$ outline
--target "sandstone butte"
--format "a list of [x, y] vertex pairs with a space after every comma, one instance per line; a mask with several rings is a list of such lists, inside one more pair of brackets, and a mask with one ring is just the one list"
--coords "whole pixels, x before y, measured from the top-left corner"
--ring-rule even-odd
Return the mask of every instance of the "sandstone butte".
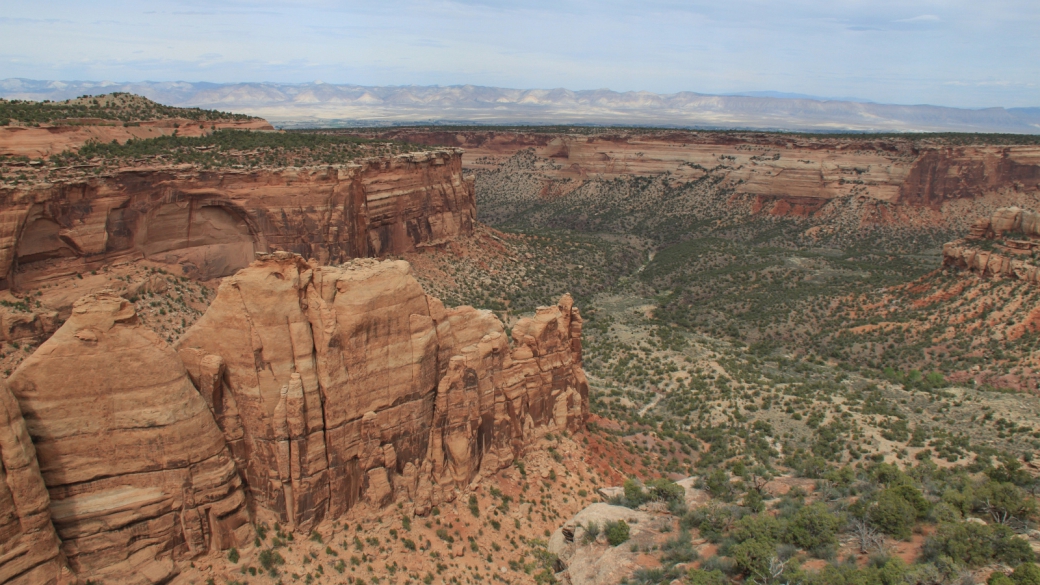
[[252, 262], [255, 253], [289, 250], [328, 265], [359, 257], [395, 255], [443, 243], [461, 234], [471, 234], [476, 215], [473, 179], [462, 176], [461, 151], [454, 148], [359, 160], [355, 163], [329, 166], [254, 170], [200, 170], [187, 165], [181, 167], [127, 168], [104, 175], [0, 187], [0, 288], [34, 288], [51, 279], [82, 273], [113, 262], [145, 258], [174, 265], [177, 273], [203, 279], [229, 275]]
[[[1035, 259], [1036, 250], [1040, 250], [1040, 214], [1016, 207], [998, 208], [990, 217], [977, 220], [972, 226], [970, 232], [966, 238], [943, 244], [943, 266], [973, 271], [983, 277], [992, 276], [1012, 278], [1040, 285], [1040, 268]], [[996, 239], [1004, 239], [1004, 243], [995, 243]]]
[[568, 295], [514, 325], [511, 344], [501, 322], [490, 312], [464, 307], [449, 309], [423, 292], [406, 262], [360, 259], [338, 266], [318, 265], [286, 251], [264, 256], [223, 281], [207, 313], [172, 348], [138, 321], [131, 304], [114, 294], [95, 294], [78, 300], [68, 321], [9, 377], [10, 392], [0, 387], [3, 482], [0, 486], [0, 581], [37, 584], [97, 578], [106, 583], [163, 583], [177, 571], [178, 562], [253, 542], [253, 523], [267, 521], [305, 532], [325, 518], [336, 518], [362, 499], [380, 507], [396, 502], [417, 515], [456, 497], [481, 478], [509, 465], [544, 433], [583, 430], [588, 414], [588, 387], [581, 365], [581, 316]]

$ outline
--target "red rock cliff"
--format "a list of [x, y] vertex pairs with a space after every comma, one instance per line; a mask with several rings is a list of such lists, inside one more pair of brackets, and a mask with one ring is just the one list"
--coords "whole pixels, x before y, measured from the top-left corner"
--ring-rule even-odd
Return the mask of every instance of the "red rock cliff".
[[350, 258], [404, 253], [472, 232], [475, 215], [474, 184], [463, 178], [460, 151], [454, 149], [408, 154], [339, 166], [247, 171], [241, 170], [204, 171], [189, 167], [174, 168], [128, 169], [105, 176], [45, 184], [0, 188], [0, 287], [31, 285], [52, 275], [79, 273], [111, 260], [144, 257], [181, 266], [184, 273], [204, 278], [228, 275], [250, 263], [255, 252], [291, 251], [324, 263], [341, 262]]
[[[78, 300], [68, 321], [13, 373], [8, 383], [24, 415], [40, 465], [34, 478], [49, 491], [49, 512], [70, 568], [81, 576], [109, 583], [162, 583], [176, 571], [172, 560], [249, 543], [253, 537], [240, 476], [209, 408], [190, 381], [176, 353], [151, 330], [137, 322], [133, 305], [118, 296], [102, 294]], [[50, 542], [40, 533], [41, 555]], [[9, 447], [0, 442], [6, 458]], [[8, 510], [0, 500], [0, 512]]]
[[341, 267], [322, 267], [284, 253], [263, 259], [224, 281], [211, 308], [178, 343], [180, 354], [214, 412], [248, 486], [257, 515], [305, 529], [327, 516], [338, 517], [363, 497], [378, 506], [398, 498], [422, 514], [480, 476], [511, 464], [532, 440], [545, 432], [582, 429], [588, 412], [587, 385], [580, 363], [581, 317], [568, 296], [515, 325], [511, 347], [500, 321], [489, 312], [466, 307], [448, 309], [423, 291], [405, 262], [358, 260]]

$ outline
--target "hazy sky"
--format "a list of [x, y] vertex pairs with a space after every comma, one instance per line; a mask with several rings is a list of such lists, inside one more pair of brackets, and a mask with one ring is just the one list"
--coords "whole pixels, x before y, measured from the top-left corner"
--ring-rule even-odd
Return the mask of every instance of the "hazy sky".
[[93, 1], [3, 0], [0, 10], [0, 78], [135, 81], [315, 81], [369, 85], [441, 85], [470, 84], [522, 88], [645, 90], [666, 93], [686, 90], [707, 93], [771, 90], [837, 97], [852, 96], [888, 103], [924, 103], [968, 107], [997, 106], [1040, 106], [1040, 0], [734, 0], [690, 1], [534, 0], [499, 2], [493, 0], [237, 1], [150, 0], [146, 2]]

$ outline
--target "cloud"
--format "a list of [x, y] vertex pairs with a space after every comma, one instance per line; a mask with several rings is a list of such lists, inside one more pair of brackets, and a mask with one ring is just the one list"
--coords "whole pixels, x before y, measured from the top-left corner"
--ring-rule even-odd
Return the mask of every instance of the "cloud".
[[901, 19], [896, 20], [895, 22], [904, 23], [936, 22], [943, 20], [936, 15], [928, 14], [923, 14], [911, 18]]

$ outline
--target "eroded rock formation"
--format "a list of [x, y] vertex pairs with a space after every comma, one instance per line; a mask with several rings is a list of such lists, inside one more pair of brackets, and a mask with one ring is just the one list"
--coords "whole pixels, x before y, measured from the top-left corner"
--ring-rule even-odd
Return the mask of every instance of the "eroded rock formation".
[[282, 169], [201, 171], [191, 167], [133, 168], [98, 177], [23, 186], [0, 186], [0, 288], [28, 286], [54, 276], [85, 272], [105, 263], [123, 259], [147, 258], [180, 266], [177, 272], [203, 278], [228, 275], [251, 262], [256, 251], [289, 250], [324, 263], [341, 262], [351, 258], [405, 253], [472, 232], [475, 210], [473, 182], [463, 178], [460, 151], [454, 149], [413, 153], [337, 166]]
[[581, 430], [587, 416], [587, 385], [581, 366], [581, 319], [569, 296], [516, 324], [512, 334], [517, 343], [511, 347], [500, 321], [489, 312], [466, 307], [448, 309], [424, 292], [403, 261], [357, 260], [340, 267], [318, 266], [286, 252], [268, 256], [224, 281], [211, 308], [177, 343], [181, 357], [214, 412], [248, 486], [257, 515], [305, 529], [327, 516], [337, 517], [364, 497], [377, 506], [398, 498], [419, 513], [449, 499], [484, 472], [493, 472], [512, 463], [533, 439], [550, 430]]
[[1040, 283], [1040, 268], [1036, 261], [1036, 254], [1040, 247], [1040, 214], [1016, 207], [998, 208], [990, 217], [977, 220], [972, 226], [966, 238], [943, 244], [943, 265], [971, 271], [983, 276], [997, 276], [1013, 278], [1032, 283]]
[[253, 523], [265, 520], [304, 532], [326, 517], [338, 517], [363, 499], [376, 508], [397, 500], [419, 515], [455, 497], [474, 482], [509, 465], [544, 433], [583, 430], [588, 414], [588, 387], [581, 365], [581, 316], [569, 296], [514, 325], [511, 345], [500, 321], [491, 312], [465, 307], [449, 309], [423, 292], [406, 262], [360, 259], [341, 266], [322, 266], [285, 251], [263, 257], [223, 282], [211, 307], [173, 349], [139, 321], [130, 302], [112, 292], [93, 293], [76, 302], [67, 321], [10, 376], [10, 392], [0, 385], [0, 536], [0, 581], [53, 584], [67, 567], [80, 578], [128, 584], [165, 582], [177, 573], [177, 561], [253, 542]]
[[[131, 303], [116, 295], [98, 294], [78, 300], [68, 321], [12, 374], [8, 383], [21, 408], [38, 457], [40, 474], [49, 492], [51, 518], [70, 568], [83, 577], [98, 578], [107, 583], [159, 583], [175, 571], [173, 560], [247, 543], [253, 538], [241, 480], [221, 432], [174, 351], [152, 331], [138, 323]], [[5, 463], [8, 449], [3, 444]]]
[[59, 542], [51, 522], [48, 494], [39, 470], [35, 449], [27, 431], [19, 406], [5, 383], [0, 383], [0, 483], [0, 583], [35, 585], [57, 583], [62, 566], [59, 550]]
[[[510, 170], [520, 175], [528, 161], [514, 161], [519, 168], [510, 168], [509, 158], [528, 150], [532, 156], [553, 161], [553, 165], [539, 164], [535, 178], [525, 184], [514, 179], [512, 196], [532, 200], [557, 197], [599, 180], [631, 175], [655, 176], [667, 173], [672, 184], [702, 180], [707, 174], [725, 179], [734, 192], [750, 199], [753, 212], [779, 216], [810, 217], [824, 210], [829, 202], [853, 199], [870, 205], [861, 217], [864, 224], [893, 223], [910, 220], [887, 209], [887, 205], [930, 212], [948, 221], [957, 221], [960, 209], [942, 210], [946, 204], [1004, 193], [1031, 193], [1040, 189], [1040, 148], [1035, 145], [992, 145], [950, 146], [937, 139], [816, 137], [778, 134], [677, 131], [618, 131], [595, 134], [561, 134], [485, 131], [447, 132], [439, 129], [405, 129], [373, 131], [364, 135], [424, 144], [465, 148], [464, 166], [472, 171]], [[498, 219], [492, 206], [486, 203], [481, 212], [493, 220]]]

